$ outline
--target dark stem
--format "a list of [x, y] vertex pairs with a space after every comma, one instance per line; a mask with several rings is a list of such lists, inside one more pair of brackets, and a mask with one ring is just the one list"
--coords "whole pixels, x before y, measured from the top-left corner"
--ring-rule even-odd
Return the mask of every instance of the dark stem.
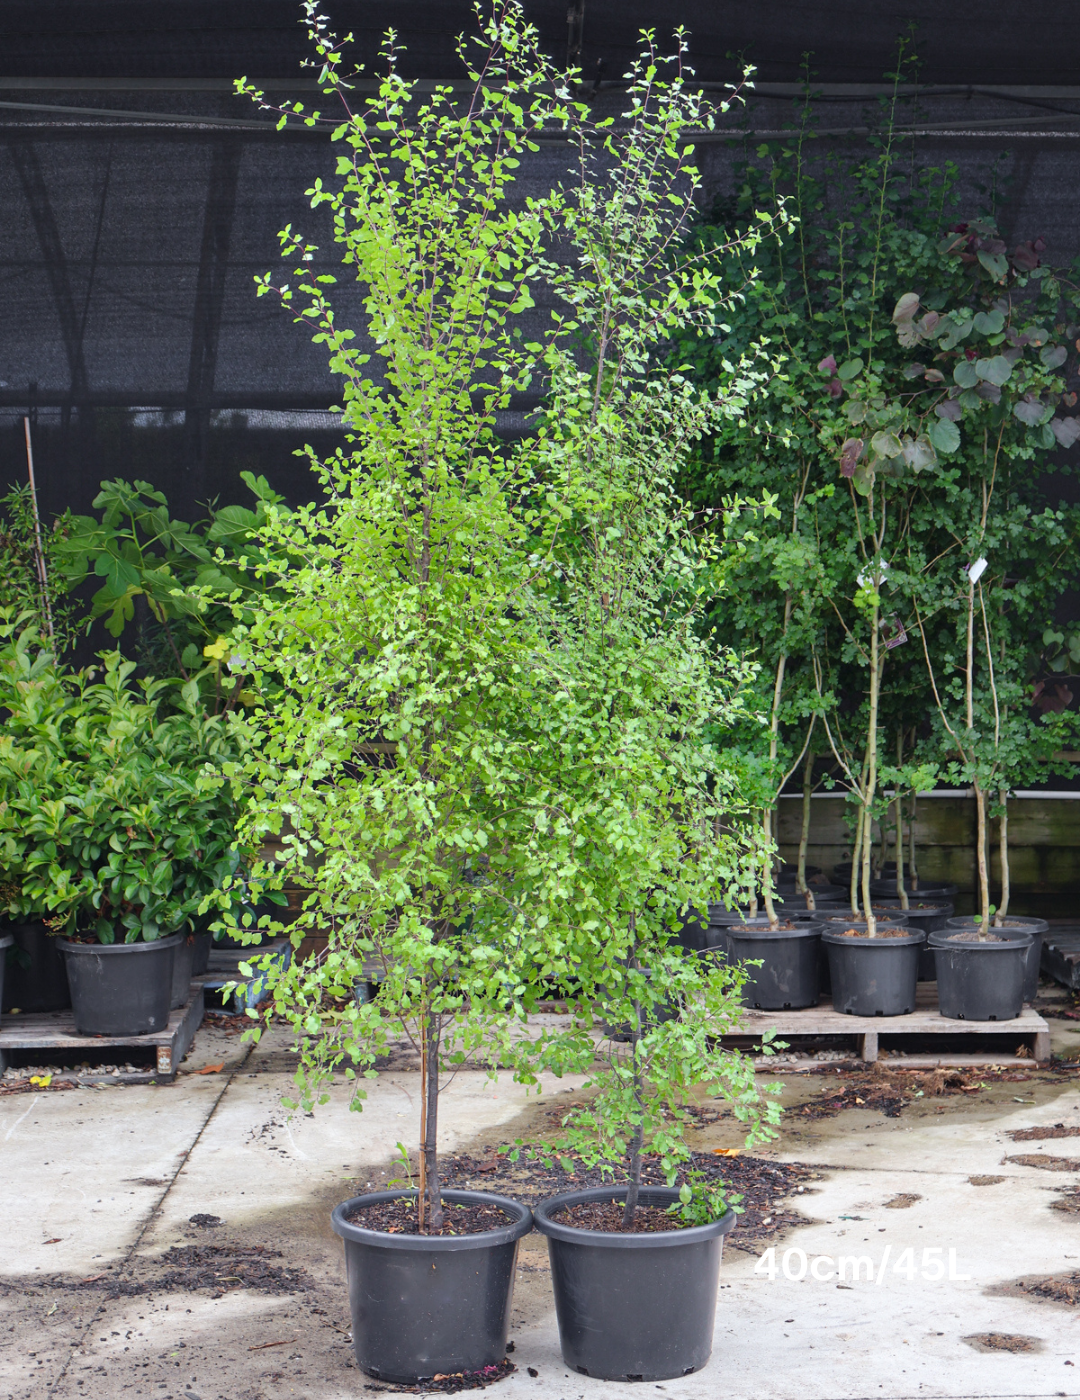
[[429, 1233], [439, 1233], [443, 1224], [443, 1212], [437, 1152], [437, 1136], [439, 1073], [439, 1054], [441, 1018], [433, 1012], [428, 1021], [426, 1033], [426, 1113], [423, 1149], [428, 1211]]

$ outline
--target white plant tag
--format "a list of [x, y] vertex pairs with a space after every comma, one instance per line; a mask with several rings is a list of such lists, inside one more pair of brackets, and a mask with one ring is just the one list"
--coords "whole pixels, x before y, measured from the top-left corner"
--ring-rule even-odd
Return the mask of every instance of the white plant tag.
[[972, 584], [976, 584], [983, 574], [988, 566], [988, 562], [985, 557], [981, 557], [970, 565], [966, 571]]

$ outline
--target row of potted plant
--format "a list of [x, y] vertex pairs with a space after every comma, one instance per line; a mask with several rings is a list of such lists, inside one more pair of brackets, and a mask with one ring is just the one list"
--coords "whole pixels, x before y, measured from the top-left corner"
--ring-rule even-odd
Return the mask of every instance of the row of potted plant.
[[13, 928], [12, 973], [5, 1000], [24, 1011], [45, 1011], [72, 1004], [78, 1029], [87, 1034], [134, 1035], [160, 1030], [168, 1023], [170, 1008], [186, 1002], [199, 937], [205, 939], [207, 897], [232, 885], [240, 859], [236, 846], [236, 803], [220, 767], [237, 754], [237, 744], [222, 718], [206, 714], [195, 680], [135, 679], [136, 665], [116, 652], [103, 654], [100, 665], [77, 671], [62, 663], [30, 614], [0, 615], [0, 707], [6, 715], [0, 742], [0, 864], [3, 911]]

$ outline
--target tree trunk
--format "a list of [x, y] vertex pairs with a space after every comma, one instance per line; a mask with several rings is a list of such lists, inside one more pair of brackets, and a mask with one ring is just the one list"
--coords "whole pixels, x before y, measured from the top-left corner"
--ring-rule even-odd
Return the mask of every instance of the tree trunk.
[[910, 807], [909, 826], [908, 866], [911, 876], [912, 889], [917, 892], [919, 883], [916, 862], [916, 852], [915, 829], [917, 814], [917, 794], [912, 793]]
[[[909, 910], [909, 904], [904, 877], [903, 805], [900, 779], [898, 774], [895, 800], [896, 820], [896, 837], [895, 842], [897, 891], [902, 910]], [[897, 767], [903, 767], [903, 730], [897, 733]]]
[[639, 1199], [641, 1179], [643, 1135], [643, 1117], [640, 1113], [641, 1105], [641, 1081], [639, 1051], [642, 1029], [642, 1014], [640, 1002], [634, 1001], [634, 1020], [631, 1045], [634, 1083], [634, 1096], [639, 1108], [639, 1118], [629, 1145], [629, 1185], [622, 1218], [622, 1229], [627, 1230], [632, 1227]]
[[1008, 811], [1007, 807], [1008, 795], [1007, 789], [998, 792], [1002, 809], [999, 821], [999, 852], [1001, 871], [1001, 898], [994, 925], [1000, 927], [1008, 912], [1011, 889], [1011, 877], [1008, 841]]
[[[773, 885], [772, 858], [770, 854], [765, 861], [763, 869], [763, 901], [770, 929], [776, 929], [778, 922], [773, 900]], [[767, 842], [771, 841], [771, 810], [765, 809], [762, 820], [763, 834]]]
[[874, 606], [871, 616], [871, 664], [869, 710], [867, 738], [867, 770], [864, 797], [864, 822], [862, 864], [862, 889], [868, 936], [876, 935], [876, 922], [872, 908], [870, 888], [871, 878], [872, 812], [877, 780], [877, 733], [880, 693], [879, 633], [880, 629], [879, 607]]
[[858, 813], [852, 851], [852, 867], [850, 879], [850, 904], [853, 917], [857, 918], [859, 914], [858, 892], [862, 845], [862, 837], [864, 821], [864, 809], [860, 803]]
[[990, 904], [987, 853], [986, 795], [977, 779], [973, 781], [977, 818], [977, 862], [980, 905], [980, 934], [985, 938], [989, 929], [989, 908]]
[[798, 892], [804, 895], [808, 909], [813, 912], [816, 908], [813, 893], [808, 884], [806, 876], [806, 860], [811, 817], [811, 805], [813, 782], [814, 751], [812, 746], [808, 745], [803, 777], [802, 814], [796, 876], [796, 887]]
[[441, 1018], [433, 1013], [427, 1020], [422, 1047], [426, 1062], [425, 1131], [423, 1142], [424, 1167], [430, 1232], [437, 1234], [443, 1227], [443, 1211], [437, 1152], [438, 1100], [439, 1086], [439, 1053], [441, 1029]]

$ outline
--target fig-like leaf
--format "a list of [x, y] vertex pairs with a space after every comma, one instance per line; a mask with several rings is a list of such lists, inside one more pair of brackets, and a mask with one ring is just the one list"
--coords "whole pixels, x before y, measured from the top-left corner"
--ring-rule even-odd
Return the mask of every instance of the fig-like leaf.
[[846, 382], [856, 377], [863, 370], [863, 362], [861, 358], [853, 358], [843, 363], [839, 368], [837, 372], [839, 379]]
[[1057, 369], [1066, 362], [1068, 352], [1064, 346], [1048, 346], [1041, 350], [1039, 358], [1044, 367], [1050, 370]]
[[1013, 407], [1013, 413], [1020, 421], [1031, 427], [1038, 427], [1042, 421], [1045, 410], [1044, 405], [1036, 398], [1025, 396], [1025, 398], [1016, 403]]
[[920, 304], [920, 296], [916, 293], [910, 292], [901, 296], [894, 307], [892, 318], [897, 325], [910, 322], [914, 316]]
[[950, 399], [935, 405], [935, 413], [941, 419], [952, 422], [959, 422], [963, 415], [963, 411], [958, 401]]

